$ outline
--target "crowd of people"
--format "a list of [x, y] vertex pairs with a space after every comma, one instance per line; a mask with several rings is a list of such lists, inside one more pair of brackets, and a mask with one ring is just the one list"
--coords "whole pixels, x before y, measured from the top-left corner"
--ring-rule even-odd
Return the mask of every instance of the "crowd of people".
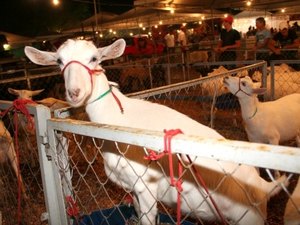
[[[266, 20], [262, 17], [258, 17], [256, 20], [256, 29], [250, 26], [248, 32], [254, 33], [255, 37], [255, 44], [253, 48], [257, 60], [264, 60], [268, 62], [268, 64], [270, 60], [295, 60], [299, 59], [298, 53], [300, 45], [300, 40], [297, 34], [299, 27], [296, 22], [292, 27], [289, 26], [289, 22], [281, 22], [279, 25], [278, 32], [274, 33], [270, 33], [272, 32], [266, 28]], [[234, 19], [231, 15], [223, 19], [223, 28], [220, 35], [220, 40], [216, 48], [215, 47], [215, 52], [219, 53], [219, 61], [235, 61], [237, 56], [236, 55], [236, 51], [241, 45], [241, 36], [239, 32], [232, 27]], [[300, 66], [299, 64], [295, 66], [297, 70]]]
[[[298, 53], [300, 45], [300, 39], [297, 35], [297, 31], [300, 31], [297, 21], [291, 27], [288, 22], [284, 22], [280, 23], [277, 32], [267, 28], [264, 17], [257, 17], [255, 27], [250, 27], [247, 35], [251, 35], [255, 36], [255, 43], [253, 49], [256, 60], [264, 60], [269, 63], [272, 60], [296, 60], [300, 58]], [[137, 43], [132, 48], [137, 53], [147, 55], [151, 55], [154, 53], [159, 54], [164, 52], [172, 54], [180, 50], [185, 53], [189, 50], [194, 50], [193, 46], [199, 46], [200, 41], [205, 39], [206, 31], [202, 29], [193, 29], [193, 33], [188, 32], [186, 26], [182, 25], [179, 31], [171, 28], [166, 33], [159, 42], [144, 38], [137, 38]], [[219, 30], [219, 40], [216, 46], [213, 50], [216, 54], [219, 61], [237, 61], [237, 52], [241, 47], [241, 33], [233, 28], [234, 19], [231, 15], [222, 20], [222, 29]], [[130, 48], [129, 48], [124, 52], [129, 54], [131, 53]], [[198, 26], [202, 28], [206, 26]]]

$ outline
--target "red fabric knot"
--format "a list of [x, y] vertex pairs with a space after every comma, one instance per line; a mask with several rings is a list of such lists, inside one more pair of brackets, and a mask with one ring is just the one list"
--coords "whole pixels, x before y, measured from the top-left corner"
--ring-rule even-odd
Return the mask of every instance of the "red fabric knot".
[[33, 119], [26, 107], [26, 104], [30, 103], [31, 104], [37, 104], [33, 101], [28, 99], [17, 99], [13, 101], [13, 106], [16, 111], [21, 113], [26, 117], [27, 121], [27, 129], [32, 130], [34, 129], [34, 124]]
[[166, 153], [167, 152], [156, 153], [155, 151], [151, 150], [149, 150], [148, 155], [144, 157], [144, 159], [154, 161], [156, 161], [162, 158]]
[[66, 210], [68, 215], [73, 218], [78, 218], [80, 214], [79, 209], [79, 208], [76, 201], [71, 197], [73, 196], [66, 196], [67, 209]]

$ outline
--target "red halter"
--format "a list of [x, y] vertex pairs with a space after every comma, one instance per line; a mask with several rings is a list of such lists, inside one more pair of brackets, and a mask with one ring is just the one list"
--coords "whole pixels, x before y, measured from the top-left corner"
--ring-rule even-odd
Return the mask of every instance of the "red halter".
[[[72, 63], [76, 63], [84, 67], [88, 72], [89, 73], [92, 87], [93, 87], [93, 83], [92, 76], [93, 75], [97, 73], [103, 72], [105, 70], [103, 69], [91, 69], [82, 63], [78, 61], [74, 60], [73, 60], [69, 62], [64, 66], [64, 68], [62, 70], [62, 74], [64, 74], [65, 69]], [[124, 111], [122, 105], [120, 101], [115, 94], [111, 91], [111, 92], [119, 107], [122, 114]], [[102, 98], [101, 96], [103, 95], [99, 96]]]
[[78, 61], [74, 60], [73, 60], [69, 62], [64, 66], [64, 68], [62, 70], [63, 75], [65, 70], [71, 63], [76, 63], [84, 67], [88, 72], [90, 76], [90, 79], [93, 87], [93, 84], [92, 75], [98, 72], [102, 72], [105, 70], [101, 69], [91, 69], [85, 65]]

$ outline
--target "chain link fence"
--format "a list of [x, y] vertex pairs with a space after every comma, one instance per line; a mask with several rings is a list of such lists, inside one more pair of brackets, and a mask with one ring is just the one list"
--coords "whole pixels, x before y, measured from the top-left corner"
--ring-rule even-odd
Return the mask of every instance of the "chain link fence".
[[[50, 118], [50, 112], [43, 108], [29, 107], [35, 122], [37, 132], [33, 133], [28, 132], [26, 125], [19, 126], [20, 168], [28, 199], [22, 199], [21, 210], [17, 210], [19, 198], [17, 191], [19, 184], [11, 165], [7, 159], [1, 166], [1, 205], [2, 224], [17, 224], [20, 211], [23, 224], [41, 224], [42, 219], [48, 219], [49, 224], [93, 224], [93, 217], [101, 218], [104, 224], [113, 224], [112, 219], [116, 216], [122, 218], [114, 224], [138, 224], [138, 219], [132, 207], [128, 207], [132, 193], [125, 188], [111, 182], [111, 177], [104, 173], [105, 160], [103, 156], [103, 146], [108, 140], [114, 141], [118, 151], [123, 155], [135, 148], [136, 143], [143, 147], [139, 153], [143, 157], [148, 154], [144, 149], [161, 150], [161, 144], [154, 145], [158, 139], [160, 143], [163, 139], [163, 134], [157, 134], [145, 141], [136, 136], [136, 131], [124, 131], [128, 136], [123, 140], [110, 138], [124, 135], [123, 131], [118, 135], [113, 132], [118, 128], [108, 129], [109, 136], [102, 136], [103, 129], [97, 125], [76, 121], [57, 120], [53, 119], [53, 123], [47, 132], [46, 120]], [[298, 72], [281, 65], [282, 63], [293, 64], [300, 63], [296, 61], [274, 62], [268, 69], [265, 63], [254, 64], [250, 61], [228, 62], [203, 62], [199, 61], [191, 62], [182, 55], [178, 54], [158, 58], [136, 61], [132, 64], [104, 66], [109, 80], [115, 81], [119, 84], [122, 91], [132, 97], [141, 98], [154, 102], [166, 105], [187, 115], [203, 124], [214, 128], [225, 137], [232, 140], [247, 141], [246, 134], [243, 127], [238, 103], [235, 98], [224, 91], [222, 85], [223, 76], [239, 76], [249, 75], [261, 81], [265, 87], [270, 87], [270, 95], [264, 95], [266, 100], [278, 93], [278, 88], [290, 82], [294, 85], [285, 89], [291, 92], [298, 92], [293, 87], [298, 87]], [[270, 147], [263, 145], [248, 145], [255, 152], [253, 156], [236, 158], [237, 153], [226, 155], [214, 153], [207, 154], [199, 149], [206, 149], [199, 141], [199, 146], [193, 147], [194, 140], [187, 137], [184, 141], [184, 151], [200, 152], [198, 157], [209, 157], [214, 165], [219, 160], [227, 160], [265, 168], [274, 169], [294, 173], [289, 186], [280, 194], [271, 199], [268, 205], [268, 217], [263, 219], [269, 224], [283, 224], [283, 218], [285, 211], [285, 203], [289, 201], [288, 207], [298, 215], [295, 205], [299, 207], [296, 198], [290, 198], [297, 183], [299, 170], [298, 166], [299, 155], [294, 148], [287, 148], [274, 146]], [[44, 69], [40, 68], [20, 71], [20, 76], [13, 73], [1, 73], [1, 95], [4, 99], [13, 100], [13, 97], [5, 93], [8, 87], [19, 89], [27, 88], [32, 89], [46, 89], [40, 97], [53, 97], [64, 99], [64, 89], [62, 77], [56, 66]], [[176, 211], [156, 198], [160, 214], [161, 224], [175, 223], [176, 217]], [[220, 224], [217, 222], [210, 222], [187, 213], [182, 218], [184, 224]], [[2, 120], [13, 138], [15, 127], [12, 113], [10, 111]], [[69, 211], [72, 206], [72, 201], [69, 196], [75, 201], [78, 207], [79, 215], [74, 215]], [[230, 145], [229, 149], [237, 149], [243, 152], [245, 142], [238, 142], [237, 145]], [[1, 102], [1, 111], [11, 106], [11, 102]], [[230, 71], [223, 67], [230, 64], [235, 65], [238, 69]], [[185, 172], [193, 175], [193, 182], [197, 183], [194, 172], [186, 168]], [[262, 175], [266, 180], [273, 180], [264, 169]], [[269, 149], [266, 156], [262, 155], [261, 148]], [[197, 184], [196, 189], [202, 189], [201, 185]], [[272, 79], [276, 85], [272, 90]], [[294, 142], [285, 145], [295, 146]], [[81, 115], [75, 115], [80, 118], [86, 117]], [[169, 174], [161, 169], [162, 174]], [[216, 186], [223, 186], [221, 182]], [[241, 190], [245, 194], [248, 190]], [[198, 204], [207, 204], [203, 201]], [[278, 83], [283, 78], [284, 82]], [[240, 171], [238, 166], [235, 171]], [[124, 143], [127, 147], [123, 149]], [[170, 86], [162, 87], [166, 84]], [[132, 94], [137, 91], [142, 92]]]

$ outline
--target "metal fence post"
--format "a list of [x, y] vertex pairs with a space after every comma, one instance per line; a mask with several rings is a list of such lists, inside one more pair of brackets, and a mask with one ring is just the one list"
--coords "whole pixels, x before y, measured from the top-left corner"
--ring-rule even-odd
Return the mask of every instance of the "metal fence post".
[[270, 63], [271, 70], [270, 79], [271, 79], [270, 82], [271, 88], [270, 86], [271, 90], [271, 99], [269, 100], [274, 100], [275, 96], [275, 63], [273, 62]]
[[65, 207], [64, 198], [61, 187], [61, 182], [58, 169], [55, 164], [54, 159], [53, 152], [51, 148], [55, 142], [55, 136], [54, 131], [51, 132], [47, 131], [47, 120], [51, 118], [50, 110], [46, 106], [39, 105], [35, 107], [37, 109], [35, 118], [37, 143], [39, 152], [39, 157], [42, 179], [45, 198], [45, 202], [48, 215], [48, 224], [53, 225], [67, 225], [68, 223]]

